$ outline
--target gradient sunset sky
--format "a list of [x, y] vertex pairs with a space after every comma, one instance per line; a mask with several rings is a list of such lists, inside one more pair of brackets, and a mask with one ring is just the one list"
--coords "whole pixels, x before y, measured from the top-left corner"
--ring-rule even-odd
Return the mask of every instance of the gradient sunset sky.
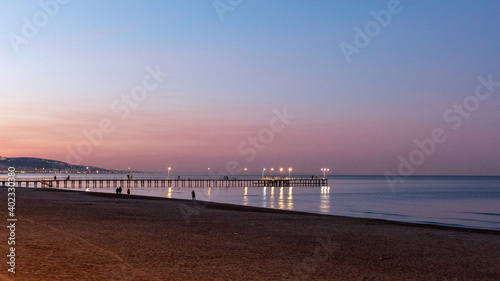
[[[397, 173], [403, 159], [413, 158], [415, 175], [500, 175], [500, 1], [226, 1], [70, 1], [66, 3], [41, 0], [45, 7], [34, 1], [3, 1], [0, 5], [0, 91], [2, 106], [0, 124], [0, 155], [7, 157], [31, 156], [72, 162], [69, 150], [77, 153], [81, 164], [113, 169], [164, 171], [170, 166], [177, 172], [227, 172], [227, 166], [248, 167], [249, 173], [260, 174], [263, 168], [292, 167], [295, 174], [320, 174], [323, 167], [328, 167], [331, 174], [372, 174]], [[152, 69], [167, 73], [141, 100], [127, 103], [121, 100], [143, 84]], [[416, 143], [431, 138], [437, 128], [444, 140], [425, 155]], [[90, 141], [83, 133], [97, 131], [102, 121], [113, 127], [89, 148]], [[276, 117], [276, 112], [285, 110], [294, 117], [284, 121]], [[356, 51], [346, 56], [345, 45]], [[257, 145], [250, 145], [248, 137], [257, 139]]]

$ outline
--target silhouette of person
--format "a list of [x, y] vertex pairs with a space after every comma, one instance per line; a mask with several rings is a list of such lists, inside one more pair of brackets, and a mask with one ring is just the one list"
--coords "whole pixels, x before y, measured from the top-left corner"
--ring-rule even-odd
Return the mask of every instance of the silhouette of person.
[[130, 188], [128, 188], [127, 190], [127, 194], [129, 197], [130, 193]]
[[56, 174], [54, 177], [54, 180], [56, 180]]
[[196, 197], [195, 192], [193, 189], [191, 193], [192, 195], [192, 200], [196, 200]]

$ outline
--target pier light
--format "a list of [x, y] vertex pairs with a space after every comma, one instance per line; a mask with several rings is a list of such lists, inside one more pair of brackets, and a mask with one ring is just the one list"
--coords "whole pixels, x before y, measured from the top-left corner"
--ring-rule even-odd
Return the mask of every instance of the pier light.
[[321, 171], [323, 171], [323, 178], [327, 177], [326, 176], [326, 173], [330, 171], [329, 170], [328, 168], [322, 168]]
[[168, 167], [167, 171], [168, 169], [168, 177], [170, 177], [170, 175], [171, 167]]
[[271, 168], [270, 176], [272, 179], [272, 173], [274, 170], [274, 168]]
[[262, 173], [262, 178], [264, 178], [264, 174], [266, 170], [266, 168], [263, 168]]
[[289, 178], [290, 178], [290, 174], [292, 170], [291, 166], [288, 170], [289, 174]]

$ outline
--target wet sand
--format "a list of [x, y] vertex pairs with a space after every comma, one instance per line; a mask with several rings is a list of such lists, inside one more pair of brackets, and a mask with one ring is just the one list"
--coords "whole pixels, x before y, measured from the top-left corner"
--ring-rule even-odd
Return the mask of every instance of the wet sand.
[[[0, 253], [4, 257], [0, 280], [374, 280], [500, 280], [500, 232], [417, 225], [376, 220], [277, 211], [231, 205], [156, 198], [48, 189], [36, 189], [16, 188], [16, 274], [7, 272], [8, 234], [6, 230], [7, 208], [5, 203], [0, 211], [4, 223], [1, 234]], [[0, 188], [0, 202], [7, 202], [7, 188]]]

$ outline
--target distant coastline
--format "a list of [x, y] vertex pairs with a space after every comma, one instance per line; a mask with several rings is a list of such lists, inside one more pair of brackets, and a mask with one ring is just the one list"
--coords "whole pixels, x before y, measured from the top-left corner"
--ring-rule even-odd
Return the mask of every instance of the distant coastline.
[[6, 172], [9, 167], [15, 167], [18, 173], [127, 173], [128, 171], [115, 170], [102, 168], [93, 166], [78, 165], [74, 165], [64, 162], [55, 160], [31, 157], [21, 157], [9, 158], [0, 156], [0, 172]]

